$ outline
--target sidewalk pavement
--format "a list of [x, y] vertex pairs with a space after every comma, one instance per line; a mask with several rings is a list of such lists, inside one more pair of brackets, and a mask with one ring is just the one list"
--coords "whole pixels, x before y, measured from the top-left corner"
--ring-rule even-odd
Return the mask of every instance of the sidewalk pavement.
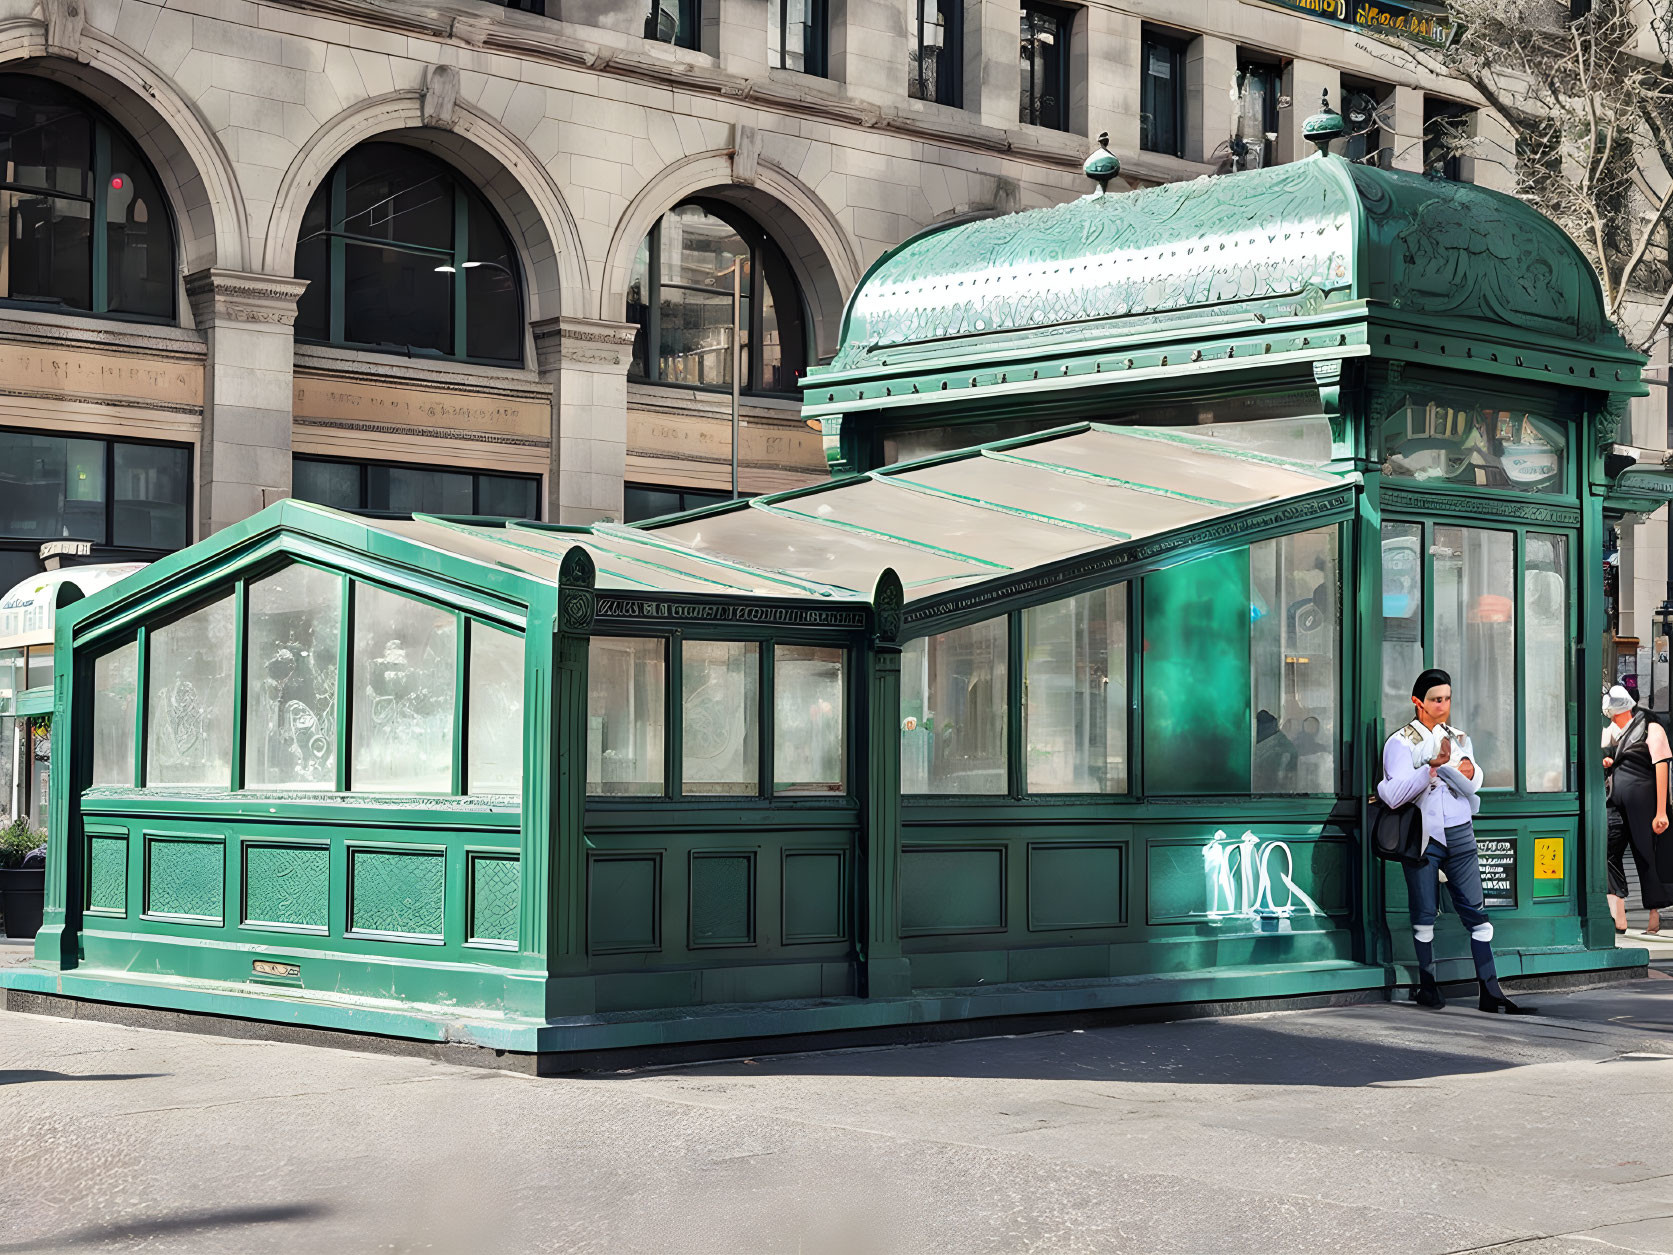
[[1384, 1004], [797, 1056], [549, 1079], [406, 1058], [0, 1012], [0, 1251], [357, 1252], [544, 1252], [677, 1255], [877, 1255], [1122, 1252], [1426, 1252], [1561, 1255], [1673, 1252], [1673, 1187], [1663, 1139], [1673, 1114], [1673, 979], [1655, 969], [1650, 980], [1538, 998], [1545, 1014], [1521, 1019]]

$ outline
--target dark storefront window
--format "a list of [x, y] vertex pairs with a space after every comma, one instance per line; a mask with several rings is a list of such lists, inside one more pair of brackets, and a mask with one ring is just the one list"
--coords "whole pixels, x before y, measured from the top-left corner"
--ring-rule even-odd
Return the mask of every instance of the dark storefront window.
[[625, 522], [636, 522], [695, 509], [732, 500], [728, 493], [639, 484], [627, 484], [624, 488], [624, 504]]
[[359, 146], [340, 162], [316, 193], [305, 214], [296, 252], [296, 275], [312, 282], [298, 302], [297, 339], [417, 356], [461, 358], [500, 363], [522, 362], [522, 304], [515, 258], [506, 231], [478, 193], [442, 161], [400, 144], [373, 143]]
[[176, 280], [172, 221], [155, 174], [131, 141], [80, 97], [39, 78], [0, 74], [0, 295], [12, 302], [36, 307], [166, 321], [174, 317]]
[[121, 442], [0, 430], [0, 540], [27, 540], [37, 546], [48, 540], [71, 539], [124, 548], [167, 551], [183, 547], [190, 541], [191, 470], [189, 449], [183, 446]]
[[768, 40], [769, 62], [773, 67], [801, 72], [822, 77], [827, 74], [828, 22], [827, 0], [772, 0], [768, 22]]
[[1183, 157], [1186, 108], [1184, 69], [1186, 43], [1182, 40], [1147, 31], [1144, 37], [1142, 52], [1141, 109], [1141, 146], [1144, 150], [1179, 157]]
[[701, 9], [699, 0], [650, 0], [644, 32], [647, 39], [695, 50], [700, 46]]
[[1424, 171], [1455, 181], [1463, 179], [1462, 159], [1467, 143], [1474, 110], [1463, 104], [1438, 98], [1426, 97], [1424, 107], [1423, 161]]
[[430, 513], [534, 519], [539, 517], [539, 480], [535, 477], [506, 475], [390, 463], [345, 461], [299, 457], [293, 460], [293, 496], [299, 499], [348, 511], [403, 515]]
[[1383, 125], [1388, 112], [1387, 103], [1391, 89], [1375, 83], [1354, 83], [1345, 79], [1343, 83], [1342, 114], [1348, 128], [1342, 151], [1344, 157], [1351, 161], [1381, 168], [1390, 168], [1392, 153], [1389, 143], [1391, 135], [1385, 133]]
[[1021, 10], [1020, 61], [1021, 81], [1019, 118], [1021, 122], [1061, 130], [1069, 130], [1070, 61], [1069, 51], [1072, 14], [1066, 10], [1038, 3], [1024, 3]]
[[752, 221], [735, 209], [704, 200], [682, 204], [663, 216], [641, 245], [628, 288], [627, 320], [640, 325], [629, 376], [661, 382], [730, 389], [732, 362], [732, 264], [742, 264], [739, 322], [744, 392], [794, 394], [807, 364], [807, 334], [801, 294], [782, 250]]
[[908, 20], [908, 95], [913, 98], [954, 106], [961, 105], [962, 51], [962, 0], [910, 0]]
[[1237, 82], [1238, 90], [1236, 137], [1245, 148], [1238, 167], [1242, 169], [1262, 168], [1277, 162], [1278, 104], [1281, 88], [1281, 68], [1276, 64], [1248, 61], [1240, 63]]

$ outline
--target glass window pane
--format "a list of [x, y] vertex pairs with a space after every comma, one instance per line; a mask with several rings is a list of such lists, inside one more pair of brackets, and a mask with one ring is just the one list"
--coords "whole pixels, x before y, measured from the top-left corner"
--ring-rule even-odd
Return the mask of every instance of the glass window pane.
[[354, 463], [327, 462], [298, 458], [293, 460], [293, 482], [292, 495], [301, 500], [345, 510], [357, 510], [363, 508], [361, 489], [361, 465]]
[[150, 631], [147, 690], [146, 785], [194, 785], [230, 788], [233, 739], [233, 660], [235, 627], [233, 598], [230, 593], [180, 619]]
[[450, 251], [453, 245], [454, 200], [452, 172], [438, 160], [405, 145], [371, 142], [355, 149], [346, 160], [344, 232]]
[[477, 477], [478, 491], [477, 513], [486, 516], [520, 519], [535, 519], [539, 517], [538, 504], [538, 481], [530, 478], [483, 475]]
[[38, 78], [8, 75], [0, 77], [0, 181], [58, 194], [85, 197], [91, 194], [92, 127], [89, 117], [60, 90]]
[[844, 650], [781, 644], [774, 649], [774, 786], [776, 792], [842, 793], [845, 785], [845, 717]]
[[664, 764], [666, 645], [662, 639], [593, 636], [589, 641], [588, 793], [599, 795], [661, 795], [664, 790]]
[[191, 497], [190, 451], [183, 448], [117, 443], [114, 450], [113, 543], [119, 546], [160, 549], [178, 549], [188, 544]]
[[408, 514], [416, 512], [470, 515], [473, 511], [472, 477], [466, 473], [437, 471], [414, 467], [370, 465], [366, 471], [367, 492], [366, 509]]
[[1411, 686], [1424, 669], [1422, 635], [1424, 616], [1422, 581], [1423, 576], [1422, 525], [1413, 523], [1385, 522], [1381, 526], [1383, 647], [1382, 668], [1382, 708], [1384, 738], [1411, 721], [1415, 712], [1410, 700]]
[[[1453, 698], [1451, 723], [1471, 738], [1484, 774], [1484, 788], [1514, 788], [1516, 704], [1515, 673], [1514, 533], [1472, 528], [1436, 527], [1434, 531], [1434, 663], [1451, 675]], [[1407, 696], [1415, 673], [1407, 681]]]
[[758, 791], [759, 675], [759, 646], [755, 643], [687, 641], [682, 646], [682, 691], [683, 793], [688, 794], [754, 794]]
[[105, 538], [105, 444], [101, 441], [42, 436], [0, 430], [0, 534], [31, 539], [75, 538], [103, 542]]
[[631, 270], [626, 302], [626, 321], [637, 326], [628, 373], [630, 378], [646, 378], [648, 373], [649, 354], [647, 339], [652, 296], [651, 283], [651, 248], [654, 233], [641, 242]]
[[27, 648], [26, 687], [30, 689], [49, 687], [53, 684], [54, 674], [54, 648], [50, 645], [35, 645]]
[[1562, 425], [1527, 412], [1462, 406], [1450, 407], [1431, 402], [1421, 405], [1408, 403], [1383, 423], [1383, 473], [1390, 477], [1537, 493], [1560, 489], [1565, 481], [1566, 434]]
[[524, 698], [524, 637], [473, 621], [471, 626], [469, 675], [467, 792], [474, 795], [487, 794], [521, 795], [523, 774]]
[[337, 788], [338, 679], [342, 586], [340, 575], [298, 563], [248, 585], [245, 781], [248, 788], [303, 788], [331, 791]]
[[[662, 381], [716, 387], [730, 387], [732, 356], [732, 308], [731, 295], [663, 286], [660, 314], [659, 377]], [[740, 327], [740, 352], [747, 352], [746, 336]], [[740, 326], [747, 324], [747, 312], [740, 312]]]
[[1122, 793], [1127, 787], [1126, 587], [1122, 585], [1033, 608], [1024, 613], [1025, 689], [1025, 733], [1027, 748], [1027, 787], [1030, 792]]
[[760, 386], [764, 391], [795, 394], [807, 366], [807, 333], [800, 291], [786, 258], [776, 245], [768, 240], [760, 250], [763, 279], [762, 337], [760, 348]]
[[27, 687], [26, 678], [26, 649], [19, 647], [0, 651], [0, 700], [0, 709], [10, 709], [10, 703]]
[[1160, 795], [1245, 794], [1250, 790], [1253, 710], [1250, 689], [1250, 557], [1241, 547], [1146, 575], [1144, 585], [1143, 660], [1141, 709], [1146, 793]]
[[90, 202], [14, 191], [0, 191], [0, 230], [4, 231], [6, 296], [14, 300], [37, 302], [84, 310], [92, 309]]
[[140, 154], [120, 134], [109, 132], [110, 169], [104, 226], [107, 243], [107, 309], [138, 315], [167, 317], [175, 311], [175, 275], [172, 226], [161, 192]]
[[453, 327], [453, 275], [435, 269], [447, 260], [434, 254], [418, 254], [385, 247], [350, 244], [344, 250], [344, 338], [347, 343], [452, 356], [454, 350]]
[[1555, 534], [1529, 533], [1526, 538], [1524, 586], [1525, 628], [1525, 742], [1526, 746], [1525, 789], [1530, 792], [1559, 792], [1569, 787], [1569, 634], [1567, 630], [1567, 537]]
[[1258, 794], [1336, 793], [1337, 787], [1339, 592], [1337, 530], [1332, 526], [1251, 545], [1251, 687], [1254, 716], [1251, 753], [1252, 791]]
[[467, 258], [463, 275], [466, 291], [466, 354], [475, 359], [515, 362], [522, 361], [522, 304], [513, 255], [507, 237], [485, 204], [476, 195], [469, 195]]
[[447, 793], [451, 791], [456, 675], [456, 622], [454, 613], [359, 582], [355, 583], [352, 740], [350, 786], [356, 792]]
[[98, 657], [94, 664], [92, 784], [131, 787], [135, 781], [134, 761], [138, 650], [137, 642], [131, 642]]
[[1007, 752], [1008, 641], [1007, 618], [1001, 616], [946, 633], [909, 642], [903, 651], [901, 688], [902, 742], [902, 792], [909, 793], [1004, 795], [1008, 789]]
[[725, 274], [736, 260], [742, 259], [741, 291], [749, 292], [749, 258], [747, 245], [728, 223], [696, 204], [685, 204], [676, 207], [663, 217], [661, 224], [661, 278], [664, 283], [701, 286], [731, 293], [732, 275]]
[[330, 199], [332, 180], [328, 178], [315, 193], [305, 212], [298, 237], [294, 261], [296, 278], [308, 280], [308, 285], [298, 300], [294, 333], [298, 340], [328, 341], [330, 337], [330, 240], [326, 233], [330, 230]]

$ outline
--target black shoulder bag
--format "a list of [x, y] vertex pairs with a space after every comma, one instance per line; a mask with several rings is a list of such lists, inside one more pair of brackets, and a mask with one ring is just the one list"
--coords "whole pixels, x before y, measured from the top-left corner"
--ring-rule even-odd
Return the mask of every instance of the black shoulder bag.
[[1381, 859], [1415, 864], [1421, 860], [1424, 844], [1422, 816], [1417, 798], [1399, 807], [1390, 807], [1374, 791], [1367, 810], [1367, 826], [1373, 851]]

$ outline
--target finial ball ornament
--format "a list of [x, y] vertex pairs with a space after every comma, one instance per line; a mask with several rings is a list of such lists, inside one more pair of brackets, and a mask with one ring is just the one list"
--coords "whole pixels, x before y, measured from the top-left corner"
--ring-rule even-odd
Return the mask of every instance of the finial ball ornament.
[[1321, 156], [1326, 153], [1330, 143], [1345, 136], [1347, 132], [1347, 124], [1341, 115], [1329, 106], [1328, 89], [1321, 93], [1321, 110], [1303, 121], [1303, 137], [1316, 145]]
[[1099, 148], [1083, 163], [1083, 171], [1087, 177], [1098, 185], [1099, 195], [1108, 190], [1106, 185], [1120, 173], [1120, 160], [1108, 149], [1109, 137], [1108, 132], [1101, 132], [1098, 138]]

